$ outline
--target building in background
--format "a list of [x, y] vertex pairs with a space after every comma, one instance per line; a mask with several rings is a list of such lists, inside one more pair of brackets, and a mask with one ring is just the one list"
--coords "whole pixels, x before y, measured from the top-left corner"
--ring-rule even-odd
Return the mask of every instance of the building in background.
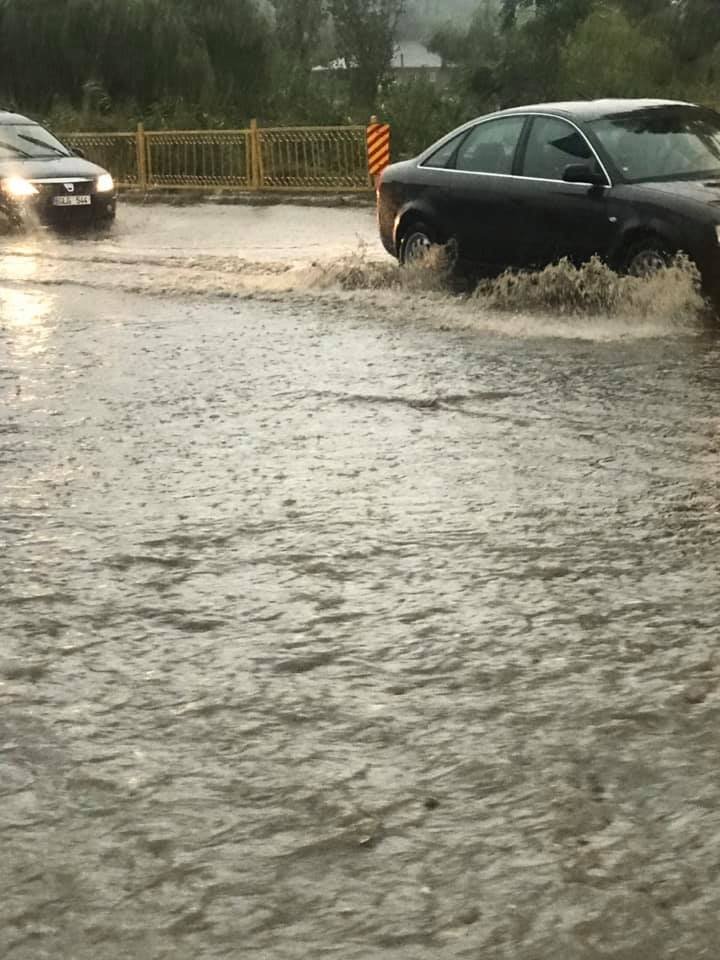
[[[419, 77], [423, 77], [433, 82], [441, 82], [450, 68], [444, 65], [442, 59], [437, 55], [431, 52], [421, 43], [417, 41], [403, 41], [397, 43], [394, 56], [391, 65], [391, 72], [399, 79], [413, 79]], [[312, 72], [315, 78], [329, 82], [343, 77], [348, 68], [345, 58], [338, 58], [327, 64], [313, 67]]]

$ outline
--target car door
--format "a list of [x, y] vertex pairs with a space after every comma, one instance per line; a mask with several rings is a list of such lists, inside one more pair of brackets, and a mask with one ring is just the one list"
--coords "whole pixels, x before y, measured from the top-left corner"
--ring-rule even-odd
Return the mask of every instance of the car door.
[[[609, 178], [584, 135], [575, 125], [563, 118], [537, 114], [532, 119], [522, 148], [519, 166], [523, 196], [522, 203], [525, 213], [522, 240], [522, 266], [539, 268], [565, 257], [578, 264], [585, 262], [595, 254], [606, 256], [620, 230], [617, 208]], [[564, 182], [563, 177], [567, 166], [583, 164], [603, 175], [604, 185]]]
[[[514, 115], [481, 121], [462, 136], [451, 156], [444, 156], [445, 174], [442, 179], [442, 195], [437, 198], [443, 208], [444, 220], [448, 227], [448, 233], [456, 237], [461, 259], [494, 267], [514, 265], [516, 249], [515, 239], [523, 217], [516, 180], [512, 173], [517, 150], [526, 121], [526, 116]], [[425, 164], [437, 162], [430, 158]]]

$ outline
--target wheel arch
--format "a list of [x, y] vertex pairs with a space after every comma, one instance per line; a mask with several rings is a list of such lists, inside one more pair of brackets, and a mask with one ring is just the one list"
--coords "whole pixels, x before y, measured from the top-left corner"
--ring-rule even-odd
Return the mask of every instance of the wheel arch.
[[611, 266], [615, 269], [621, 268], [630, 249], [640, 241], [645, 240], [659, 241], [669, 252], [674, 252], [677, 248], [677, 243], [671, 239], [671, 233], [660, 223], [646, 223], [644, 224], [635, 224], [624, 231], [617, 244], [611, 260]]
[[396, 216], [393, 233], [393, 239], [396, 255], [399, 255], [402, 241], [410, 225], [415, 222], [423, 222], [439, 231], [440, 229], [437, 216], [428, 203], [415, 202], [405, 206], [399, 210]]

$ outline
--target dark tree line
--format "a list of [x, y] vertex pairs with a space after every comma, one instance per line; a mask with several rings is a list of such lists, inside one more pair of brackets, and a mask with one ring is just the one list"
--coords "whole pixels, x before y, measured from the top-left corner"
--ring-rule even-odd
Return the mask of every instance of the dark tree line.
[[46, 109], [54, 98], [64, 98], [78, 106], [89, 89], [102, 90], [109, 101], [147, 103], [170, 96], [251, 104], [268, 83], [269, 39], [267, 27], [251, 0], [0, 0], [0, 91], [15, 102]]
[[152, 105], [183, 104], [206, 110], [217, 116], [248, 117], [307, 112], [312, 96], [312, 66], [342, 56], [348, 65], [348, 106], [366, 111], [372, 108], [379, 88], [387, 74], [404, 0], [272, 0], [261, 8], [256, 0], [0, 0], [0, 100], [34, 111], [50, 111], [59, 101], [77, 110], [90, 102], [93, 107], [110, 109], [134, 103], [140, 112]]

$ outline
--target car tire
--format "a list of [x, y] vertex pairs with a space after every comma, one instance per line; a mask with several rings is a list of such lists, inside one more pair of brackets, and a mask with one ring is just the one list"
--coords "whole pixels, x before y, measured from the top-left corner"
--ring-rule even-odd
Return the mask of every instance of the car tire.
[[432, 247], [437, 244], [437, 235], [435, 231], [422, 221], [413, 221], [404, 232], [400, 242], [398, 259], [401, 265], [405, 265], [416, 262], [426, 256]]
[[457, 238], [451, 237], [446, 241], [440, 237], [437, 231], [431, 226], [422, 221], [413, 221], [404, 232], [400, 241], [398, 258], [400, 265], [406, 265], [419, 260], [426, 255], [432, 247], [440, 245], [444, 246], [447, 259], [447, 268], [449, 273], [455, 273], [459, 260]]
[[648, 277], [669, 265], [671, 258], [671, 254], [662, 240], [658, 237], [649, 236], [633, 242], [628, 248], [623, 259], [623, 272], [630, 276], [639, 277]]

